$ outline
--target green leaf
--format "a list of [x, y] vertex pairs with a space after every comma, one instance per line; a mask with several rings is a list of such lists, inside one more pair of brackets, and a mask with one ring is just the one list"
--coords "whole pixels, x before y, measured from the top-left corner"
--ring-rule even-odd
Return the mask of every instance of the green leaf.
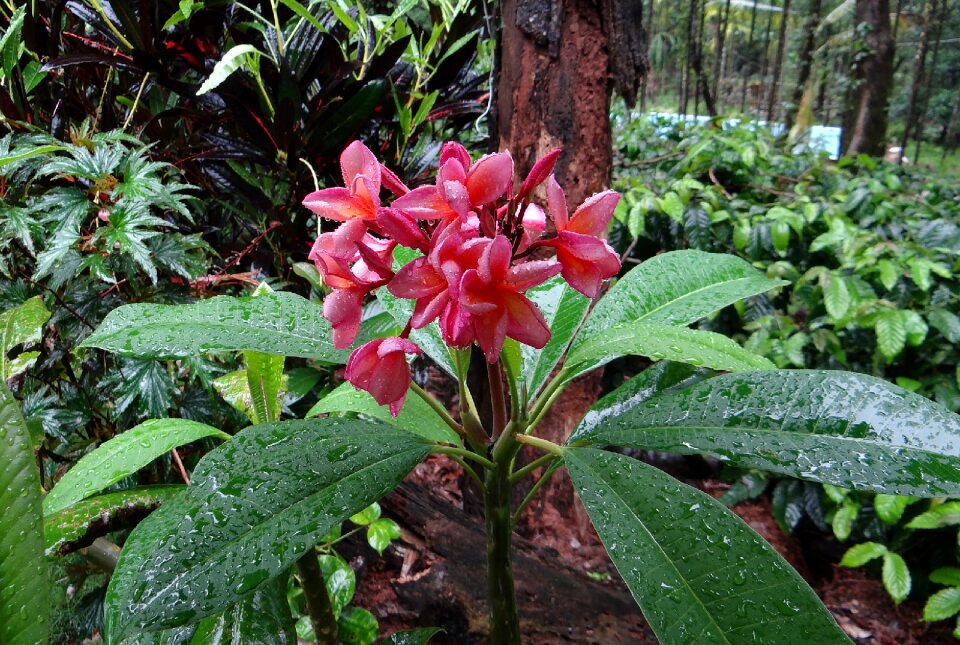
[[590, 449], [567, 448], [564, 456], [574, 485], [609, 554], [661, 643], [665, 644], [698, 642], [841, 643], [849, 642], [809, 586], [772, 547], [739, 518], [707, 494], [680, 483], [658, 469], [622, 455]]
[[824, 304], [828, 314], [834, 319], [840, 319], [844, 318], [849, 310], [852, 303], [852, 299], [845, 278], [836, 274], [829, 275], [829, 280], [824, 291]]
[[907, 506], [912, 503], [918, 500], [918, 497], [898, 495], [878, 494], [874, 499], [874, 508], [877, 515], [883, 522], [889, 525], [896, 524], [901, 518]]
[[566, 364], [572, 366], [601, 364], [625, 355], [641, 355], [657, 360], [665, 359], [725, 371], [745, 371], [775, 369], [775, 365], [765, 358], [748, 351], [727, 337], [716, 333], [666, 325], [634, 322], [613, 327], [597, 334], [571, 351], [566, 360]]
[[197, 97], [214, 89], [224, 82], [230, 75], [247, 63], [249, 56], [260, 56], [261, 52], [251, 44], [241, 44], [231, 47], [215, 65], [209, 77], [205, 80], [196, 93]]
[[419, 395], [409, 392], [405, 402], [398, 416], [394, 417], [390, 415], [389, 406], [380, 406], [368, 392], [356, 388], [348, 382], [344, 382], [326, 396], [321, 399], [307, 412], [306, 417], [312, 417], [322, 414], [340, 414], [352, 412], [359, 413], [368, 417], [380, 419], [429, 440], [441, 443], [461, 444], [460, 438]]
[[96, 347], [124, 355], [154, 358], [175, 358], [190, 357], [205, 352], [257, 351], [262, 353], [318, 359], [334, 363], [344, 363], [350, 352], [335, 349], [332, 344], [332, 330], [322, 314], [322, 308], [293, 293], [278, 292], [254, 297], [236, 297], [220, 296], [190, 305], [163, 305], [135, 304], [122, 306], [112, 311], [93, 334], [85, 340], [81, 347]]
[[0, 643], [45, 643], [48, 635], [48, 622], [52, 603], [48, 602], [52, 592], [49, 582], [43, 546], [43, 534], [40, 495], [41, 488], [28, 430], [17, 402], [4, 382], [0, 382], [0, 502], [0, 622]]
[[960, 417], [925, 398], [870, 376], [838, 371], [795, 370], [722, 375], [677, 392], [665, 392], [608, 416], [602, 424], [575, 432], [568, 441], [688, 454], [707, 454], [745, 468], [754, 468], [843, 487], [895, 494], [926, 496], [960, 494]]
[[937, 592], [928, 598], [924, 608], [923, 615], [924, 620], [930, 622], [942, 620], [949, 618], [960, 611], [960, 588], [956, 587], [951, 587]]
[[900, 311], [888, 310], [881, 313], [876, 322], [877, 345], [880, 351], [889, 363], [903, 351], [907, 338], [907, 332], [904, 319]]
[[878, 262], [879, 275], [881, 283], [888, 291], [893, 289], [900, 277], [900, 270], [892, 261], [885, 259]]
[[173, 485], [155, 485], [113, 492], [86, 499], [44, 518], [45, 555], [62, 555], [77, 549], [89, 534], [90, 540], [108, 530], [115, 530], [118, 524], [128, 520], [132, 524], [163, 503], [181, 492], [185, 486]]
[[905, 562], [901, 556], [895, 553], [889, 551], [883, 554], [882, 578], [884, 586], [897, 605], [906, 599], [910, 592], [912, 584], [910, 573], [908, 568]]
[[432, 637], [444, 631], [440, 628], [434, 627], [428, 627], [396, 632], [383, 640], [383, 645], [427, 645]]
[[950, 343], [960, 343], [960, 318], [952, 312], [945, 309], [934, 309], [928, 316], [929, 324], [939, 331]]
[[865, 542], [854, 546], [848, 549], [840, 561], [840, 566], [849, 567], [861, 567], [870, 561], [883, 556], [887, 553], [887, 548], [885, 545], [873, 542]]
[[119, 642], [125, 635], [144, 629], [154, 630], [196, 621], [220, 611], [284, 571], [319, 541], [329, 530], [389, 492], [431, 449], [418, 437], [385, 423], [345, 419], [323, 419], [250, 426], [204, 457], [194, 471], [191, 484], [180, 496], [143, 520], [129, 536], [108, 589], [105, 611], [105, 629], [109, 643]]
[[68, 149], [64, 146], [56, 145], [45, 145], [32, 148], [23, 152], [17, 152], [0, 156], [0, 167], [36, 156], [44, 155]]
[[[35, 296], [18, 306], [0, 313], [0, 381], [5, 382], [28, 367], [31, 362], [30, 358], [12, 361], [8, 357], [9, 352], [18, 345], [35, 343], [41, 340], [42, 328], [50, 317], [50, 313], [39, 296]], [[34, 360], [37, 354], [30, 354]]]
[[323, 554], [318, 556], [318, 560], [334, 615], [338, 617], [354, 597], [356, 586], [356, 574], [347, 562], [338, 555]]
[[193, 638], [189, 641], [190, 645], [296, 645], [297, 640], [294, 628], [294, 622], [287, 599], [287, 576], [282, 575], [262, 587], [246, 598], [230, 607], [221, 614], [206, 618], [198, 624]]
[[322, 33], [326, 33], [327, 31], [317, 19], [309, 10], [300, 3], [295, 0], [279, 0], [279, 2], [290, 9], [301, 18], [306, 20]]
[[842, 542], [848, 539], [852, 531], [853, 525], [860, 511], [860, 504], [849, 498], [845, 498], [841, 506], [835, 511], [832, 523], [832, 529], [837, 539]]
[[930, 573], [929, 578], [934, 583], [960, 587], [960, 568], [954, 567], [941, 567]]
[[911, 520], [906, 526], [912, 529], [935, 529], [950, 526], [960, 525], [960, 501], [954, 501], [941, 504], [929, 511], [921, 514]]
[[767, 278], [745, 261], [734, 256], [689, 250], [659, 254], [637, 266], [620, 279], [596, 305], [573, 344], [575, 348], [607, 329], [624, 322], [656, 323], [677, 326], [687, 326], [739, 300], [765, 292], [787, 283]]
[[368, 526], [367, 533], [367, 540], [369, 545], [373, 548], [381, 555], [391, 542], [401, 537], [401, 530], [398, 524], [392, 520], [387, 518], [383, 518], [375, 521]]
[[253, 413], [253, 423], [263, 423], [276, 421], [280, 418], [283, 378], [283, 372], [285, 357], [256, 352], [248, 351], [243, 353], [246, 369], [247, 383], [249, 390]]
[[670, 191], [665, 194], [663, 198], [656, 198], [657, 205], [661, 211], [677, 222], [682, 222], [684, 210], [684, 204], [676, 192]]
[[255, 414], [250, 394], [250, 390], [247, 378], [247, 371], [243, 369], [227, 373], [217, 378], [212, 381], [213, 387], [222, 398], [234, 408], [242, 413], [254, 424]]
[[379, 630], [379, 625], [375, 616], [367, 610], [359, 607], [348, 607], [341, 615], [338, 621], [338, 635], [343, 645], [372, 645], [376, 640]]
[[62, 510], [134, 473], [171, 449], [207, 437], [215, 437], [226, 440], [230, 439], [229, 435], [208, 425], [184, 419], [158, 419], [147, 421], [108, 440], [83, 457], [59, 480], [43, 501], [43, 510], [45, 517]]
[[377, 520], [381, 515], [381, 508], [379, 503], [375, 502], [358, 513], [353, 515], [349, 519], [351, 522], [360, 526], [366, 526]]

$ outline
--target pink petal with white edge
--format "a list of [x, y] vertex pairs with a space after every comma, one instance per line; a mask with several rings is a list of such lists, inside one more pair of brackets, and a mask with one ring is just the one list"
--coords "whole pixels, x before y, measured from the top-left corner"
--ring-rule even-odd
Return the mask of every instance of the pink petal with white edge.
[[523, 291], [539, 285], [561, 272], [561, 266], [559, 262], [553, 261], [528, 261], [510, 268], [506, 276], [506, 284], [515, 291]]
[[381, 182], [381, 166], [372, 152], [361, 141], [354, 141], [344, 149], [340, 157], [340, 165], [345, 186], [352, 186], [357, 176], [364, 176], [372, 182], [378, 193]]
[[508, 316], [507, 335], [522, 343], [541, 350], [550, 339], [550, 331], [541, 313], [531, 301], [521, 294], [505, 294], [504, 301]]
[[513, 180], [513, 161], [509, 153], [495, 153], [486, 156], [477, 161], [469, 172], [465, 183], [470, 196], [470, 202], [475, 207], [494, 201], [506, 193]]
[[421, 186], [398, 198], [392, 202], [391, 206], [404, 212], [415, 219], [441, 219], [456, 216], [456, 214], [439, 194], [436, 186]]
[[573, 214], [565, 230], [586, 235], [601, 236], [605, 233], [620, 197], [616, 191], [605, 191], [589, 197]]
[[564, 192], [552, 174], [547, 181], [547, 186], [548, 206], [551, 217], [557, 230], [560, 231], [566, 228], [568, 221], [568, 210]]
[[310, 193], [303, 199], [303, 205], [321, 217], [337, 221], [348, 221], [352, 219], [367, 217], [368, 210], [364, 204], [355, 198], [347, 188], [333, 187]]

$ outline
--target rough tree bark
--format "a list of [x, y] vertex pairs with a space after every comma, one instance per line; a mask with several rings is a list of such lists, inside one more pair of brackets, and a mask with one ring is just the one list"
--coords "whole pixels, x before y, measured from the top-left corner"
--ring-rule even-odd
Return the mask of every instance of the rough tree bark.
[[819, 25], [822, 6], [822, 0], [811, 0], [808, 8], [808, 12], [803, 27], [804, 33], [799, 58], [798, 78], [784, 119], [785, 131], [791, 127], [798, 113], [801, 102], [811, 80], [816, 42], [816, 33]]
[[788, 26], [791, 0], [784, 0], [778, 39], [778, 43], [767, 109], [767, 119], [768, 123], [772, 123], [775, 116], [777, 101], [779, 94], [779, 87], [781, 82], [783, 58], [787, 40], [787, 30]]
[[851, 156], [863, 153], [879, 157], [885, 154], [888, 105], [893, 86], [893, 79], [895, 46], [890, 27], [890, 0], [857, 0], [855, 10], [855, 24], [865, 24], [869, 27], [865, 39], [866, 51], [858, 60], [855, 71], [858, 84], [852, 93], [844, 114], [841, 147], [845, 155]]
[[897, 161], [903, 164], [903, 158], [911, 136], [915, 131], [918, 103], [925, 74], [925, 66], [929, 44], [931, 28], [931, 18], [936, 9], [935, 2], [923, 2], [923, 23], [920, 41], [914, 57], [912, 75], [912, 80], [908, 97], [907, 109], [904, 121], [904, 131], [900, 154]]

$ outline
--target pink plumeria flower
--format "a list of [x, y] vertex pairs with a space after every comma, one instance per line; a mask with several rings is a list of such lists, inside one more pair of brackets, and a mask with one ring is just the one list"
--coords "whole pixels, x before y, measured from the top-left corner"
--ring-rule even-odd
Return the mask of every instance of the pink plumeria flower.
[[494, 363], [499, 359], [506, 336], [539, 349], [545, 346], [550, 336], [550, 331], [538, 309], [521, 292], [538, 285], [560, 272], [561, 266], [555, 261], [530, 261], [511, 267], [512, 252], [511, 244], [505, 236], [499, 235], [486, 245], [477, 268], [466, 271], [461, 279], [459, 302], [472, 319], [474, 334], [489, 363]]
[[548, 205], [557, 233], [556, 238], [541, 242], [542, 246], [554, 246], [564, 279], [575, 289], [589, 298], [596, 297], [603, 280], [614, 276], [619, 272], [621, 265], [618, 255], [602, 238], [619, 200], [619, 194], [614, 191], [607, 191], [590, 196], [569, 218], [564, 193], [552, 175], [547, 182]]
[[345, 378], [356, 387], [370, 393], [379, 405], [390, 405], [390, 414], [397, 417], [402, 407], [411, 382], [410, 369], [405, 355], [418, 355], [423, 352], [416, 344], [406, 338], [392, 337], [370, 341], [353, 351], [346, 365]]
[[309, 193], [302, 204], [319, 216], [338, 221], [348, 221], [354, 219], [375, 221], [380, 205], [379, 195], [381, 187], [381, 165], [371, 151], [361, 141], [354, 141], [341, 153], [340, 164], [345, 187], [332, 187]]
[[483, 157], [471, 165], [468, 153], [462, 145], [448, 141], [441, 150], [440, 165], [435, 186], [424, 186], [413, 190], [394, 201], [392, 206], [405, 212], [415, 219], [449, 219], [466, 216], [506, 194], [513, 181], [513, 161], [509, 153], [494, 153]]

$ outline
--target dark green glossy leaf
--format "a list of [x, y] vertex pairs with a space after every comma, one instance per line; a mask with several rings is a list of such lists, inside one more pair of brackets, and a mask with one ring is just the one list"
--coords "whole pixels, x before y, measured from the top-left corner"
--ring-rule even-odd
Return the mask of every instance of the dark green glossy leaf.
[[686, 326], [736, 301], [765, 292], [787, 283], [782, 281], [769, 279], [744, 260], [730, 255], [714, 254], [693, 250], [684, 250], [657, 255], [631, 270], [613, 286], [592, 311], [573, 346], [577, 347], [602, 331], [624, 322], [639, 322]]
[[362, 414], [368, 417], [377, 418], [432, 441], [443, 443], [461, 444], [460, 438], [430, 407], [420, 396], [409, 391], [403, 407], [397, 417], [390, 416], [389, 406], [379, 406], [369, 393], [358, 389], [348, 382], [344, 382], [329, 394], [318, 401], [305, 416], [311, 417], [323, 414], [340, 414], [354, 412]]
[[932, 401], [875, 378], [849, 372], [801, 370], [722, 375], [680, 391], [663, 393], [608, 417], [602, 425], [574, 434], [569, 441], [614, 445], [687, 454], [707, 454], [743, 467], [760, 469], [848, 488], [896, 494], [927, 496], [960, 494], [960, 418]]
[[62, 555], [76, 549], [92, 540], [88, 535], [98, 536], [110, 530], [115, 530], [128, 522], [135, 522], [160, 505], [181, 492], [185, 487], [177, 485], [157, 485], [137, 488], [108, 493], [83, 500], [44, 519], [45, 546], [47, 555]]
[[264, 423], [276, 421], [280, 417], [284, 363], [286, 357], [248, 351], [243, 353], [246, 369], [247, 383], [254, 415], [254, 423]]
[[388, 518], [383, 518], [375, 521], [368, 526], [366, 532], [368, 544], [382, 555], [391, 542], [401, 537], [401, 530], [399, 526], [395, 521]]
[[524, 293], [540, 310], [551, 332], [550, 339], [541, 351], [526, 345], [520, 345], [523, 366], [520, 375], [527, 387], [528, 396], [533, 399], [544, 385], [563, 354], [572, 341], [574, 332], [584, 319], [590, 300], [570, 287], [561, 276], [555, 276], [541, 285]]
[[322, 307], [292, 293], [279, 292], [255, 297], [236, 297], [220, 296], [189, 305], [130, 304], [114, 309], [82, 346], [99, 348], [125, 355], [152, 358], [190, 357], [205, 352], [256, 351], [271, 354], [319, 359], [334, 363], [344, 363], [350, 352], [336, 349], [332, 346], [332, 329], [322, 315]]
[[680, 483], [658, 469], [622, 455], [584, 448], [567, 448], [564, 457], [574, 485], [611, 558], [661, 643], [816, 643], [820, 644], [849, 642], [813, 591], [777, 552], [738, 517], [707, 494]]
[[440, 628], [434, 627], [428, 627], [396, 632], [385, 638], [382, 645], [427, 645], [432, 637], [444, 631]]
[[764, 357], [754, 354], [727, 337], [716, 333], [675, 326], [632, 322], [599, 331], [595, 335], [572, 350], [565, 361], [568, 366], [586, 365], [595, 366], [625, 355], [641, 355], [657, 360], [665, 359], [723, 371], [747, 371], [775, 369], [775, 365]]
[[359, 607], [348, 607], [340, 616], [338, 623], [340, 641], [345, 645], [372, 645], [376, 640], [380, 626], [375, 616], [367, 610]]
[[159, 419], [148, 421], [122, 433], [105, 442], [79, 460], [56, 484], [43, 501], [44, 515], [51, 515], [123, 479], [172, 449], [206, 437], [215, 437], [226, 440], [231, 438], [227, 434], [208, 425], [184, 419]]
[[0, 643], [46, 643], [51, 604], [47, 600], [51, 592], [43, 550], [43, 533], [41, 521], [40, 484], [28, 430], [16, 400], [4, 383], [0, 381], [0, 490], [0, 601]]
[[287, 576], [282, 575], [262, 587], [245, 599], [235, 604], [219, 615], [206, 618], [197, 625], [193, 638], [189, 641], [190, 645], [296, 645], [294, 622], [286, 597], [287, 585]]
[[339, 617], [344, 609], [353, 598], [356, 590], [356, 574], [347, 562], [337, 555], [319, 555], [318, 559], [329, 599], [335, 616]]
[[226, 608], [284, 571], [335, 526], [389, 492], [429, 451], [429, 445], [414, 435], [382, 422], [332, 418], [251, 426], [203, 458], [194, 471], [191, 485], [181, 495], [152, 514], [130, 534], [107, 592], [105, 615], [106, 634], [112, 643], [139, 629], [159, 629], [196, 621]]

